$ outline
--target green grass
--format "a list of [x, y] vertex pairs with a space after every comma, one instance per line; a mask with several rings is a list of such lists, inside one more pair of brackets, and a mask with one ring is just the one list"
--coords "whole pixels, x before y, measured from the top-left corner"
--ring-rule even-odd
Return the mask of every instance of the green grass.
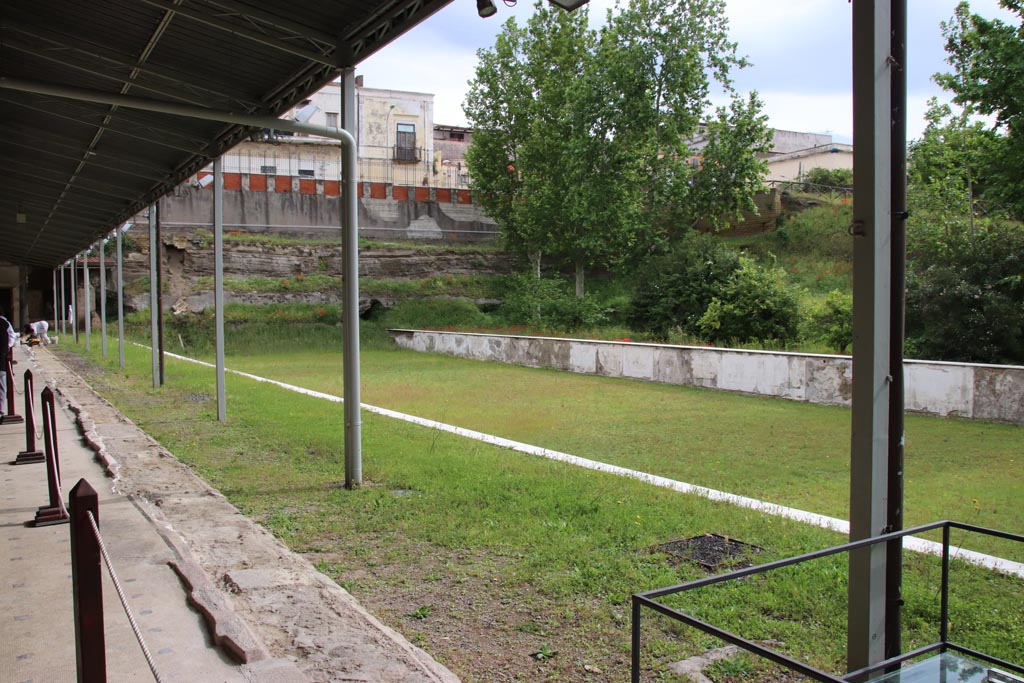
[[[215, 402], [193, 397], [212, 394], [212, 370], [169, 360], [166, 388], [149, 387], [149, 353], [130, 346], [128, 371], [116, 370], [116, 353], [101, 361], [95, 344], [89, 358], [106, 369], [88, 378], [91, 384], [237, 504], [299, 552], [308, 553], [361, 600], [380, 606], [382, 617], [452, 666], [465, 682], [489, 680], [483, 658], [451, 641], [456, 624], [430, 630], [451, 608], [452, 596], [466, 590], [486, 601], [497, 629], [487, 637], [502, 642], [527, 680], [583, 681], [582, 662], [593, 662], [613, 680], [625, 679], [629, 640], [627, 598], [630, 593], [676, 583], [700, 575], [690, 564], [674, 566], [649, 548], [658, 543], [713, 531], [766, 548], [758, 560], [778, 558], [842, 542], [836, 534], [629, 480], [516, 453], [364, 413], [364, 486], [355, 491], [342, 490], [342, 407], [229, 375], [227, 382], [229, 421], [215, 421]], [[603, 459], [715, 482], [733, 492], [809, 502], [803, 507], [843, 509], [846, 435], [846, 411], [643, 384], [369, 349], [363, 355], [364, 399], [370, 403], [413, 408], [451, 423], [471, 418], [515, 432], [516, 438], [572, 452], [593, 448]], [[835, 558], [673, 601], [749, 637], [781, 640], [787, 653], [832, 671], [842, 669], [846, 604], [844, 560]], [[1011, 659], [1024, 649], [1021, 582], [956, 564], [953, 631], [967, 644]], [[279, 344], [245, 360], [233, 356], [228, 364], [340, 394], [340, 359]], [[910, 475], [928, 480], [957, 456], [964, 463], [931, 488], [960, 487], [978, 466], [954, 451], [980, 439], [1020, 443], [1020, 428], [935, 420], [922, 422], [917, 430], [942, 432], [930, 442], [949, 449], [917, 456], [934, 460], [934, 471]], [[907, 647], [934, 640], [937, 626], [937, 561], [911, 554], [907, 583]], [[647, 615], [643, 664], [655, 680], [666, 680], [664, 664], [719, 645], [707, 637]], [[1019, 490], [1018, 468], [994, 467], [1001, 475], [977, 486]], [[995, 526], [1020, 531], [1019, 510], [1008, 504]], [[529, 656], [545, 647], [557, 655], [541, 661]], [[394, 605], [395, 594], [411, 594], [408, 604]], [[514, 617], [518, 608], [532, 615], [527, 623]], [[785, 467], [788, 458], [799, 458], [800, 466]]]
[[[844, 519], [848, 518], [849, 484], [850, 413], [848, 409], [690, 388], [510, 366], [413, 352], [368, 350], [362, 353], [362, 401], [372, 404], [637, 470]], [[1024, 431], [1018, 426], [977, 421], [908, 415], [906, 423], [906, 517], [909, 526], [949, 518], [1010, 531], [1024, 529], [1024, 508], [1015, 502], [1024, 488], [1020, 474]], [[341, 356], [297, 351], [286, 354], [232, 356], [229, 366], [337, 395], [342, 395]], [[1013, 548], [995, 541], [983, 541], [981, 549]], [[1014, 556], [1024, 562], [1024, 548], [1015, 549]], [[325, 365], [340, 369], [332, 375], [322, 372]]]

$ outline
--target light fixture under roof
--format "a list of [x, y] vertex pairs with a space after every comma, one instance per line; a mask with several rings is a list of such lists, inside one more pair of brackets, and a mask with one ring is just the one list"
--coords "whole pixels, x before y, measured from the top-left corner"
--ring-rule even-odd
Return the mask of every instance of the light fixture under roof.
[[23, 207], [19, 206], [16, 210], [16, 224], [23, 224], [27, 223], [27, 215]]
[[480, 17], [485, 18], [492, 16], [497, 12], [497, 10], [493, 0], [477, 0], [477, 9]]
[[590, 0], [550, 0], [548, 1], [566, 11], [573, 11], [577, 9], [588, 2]]

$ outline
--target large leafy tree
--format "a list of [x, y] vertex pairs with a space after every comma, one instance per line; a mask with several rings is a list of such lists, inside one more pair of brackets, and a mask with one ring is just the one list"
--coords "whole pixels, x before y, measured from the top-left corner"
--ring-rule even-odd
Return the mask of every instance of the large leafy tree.
[[[525, 29], [509, 20], [493, 48], [479, 52], [480, 62], [464, 108], [475, 133], [467, 158], [480, 200], [501, 226], [509, 247], [536, 258], [541, 253], [577, 267], [577, 294], [582, 294], [582, 271], [592, 267], [612, 268], [675, 234], [674, 228], [688, 229], [695, 219], [750, 207], [750, 195], [760, 186], [762, 170], [754, 155], [767, 145], [768, 133], [756, 96], [738, 101], [707, 123], [713, 81], [729, 90], [729, 69], [744, 65], [728, 39], [723, 0], [636, 0], [618, 5], [599, 34], [587, 29], [585, 13], [567, 14], [547, 9], [539, 2]], [[690, 142], [705, 130], [713, 142], [705, 148], [706, 182], [696, 183]]]
[[954, 93], [956, 102], [976, 112], [995, 117], [994, 130], [1005, 136], [1004, 144], [999, 146], [989, 161], [987, 196], [1001, 201], [1019, 218], [1024, 216], [1024, 166], [1019, 162], [1024, 156], [1024, 42], [1024, 3], [1020, 0], [1000, 0], [1001, 6], [1017, 14], [1021, 21], [1018, 26], [996, 19], [990, 20], [972, 13], [966, 1], [960, 3], [950, 21], [942, 24], [949, 60], [954, 73], [936, 74], [937, 83]]

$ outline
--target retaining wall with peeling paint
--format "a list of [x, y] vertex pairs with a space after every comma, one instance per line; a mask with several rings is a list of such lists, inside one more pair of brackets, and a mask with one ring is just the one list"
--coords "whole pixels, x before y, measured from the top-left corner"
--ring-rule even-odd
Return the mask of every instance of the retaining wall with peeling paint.
[[[850, 406], [852, 383], [852, 359], [847, 356], [822, 355], [522, 336], [396, 329], [388, 331], [399, 346], [417, 351], [444, 353], [459, 357], [575, 372], [739, 392], [821, 404]], [[906, 410], [929, 414], [991, 420], [1024, 424], [1024, 367], [907, 360], [904, 365]]]

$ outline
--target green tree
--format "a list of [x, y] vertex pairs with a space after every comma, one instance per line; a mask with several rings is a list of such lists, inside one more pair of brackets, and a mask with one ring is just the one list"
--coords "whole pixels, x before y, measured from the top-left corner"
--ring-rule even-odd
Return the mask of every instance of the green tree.
[[466, 157], [480, 201], [500, 225], [508, 247], [523, 255], [530, 255], [539, 274], [539, 253], [577, 270], [576, 296], [583, 296], [583, 271], [594, 268], [615, 268], [630, 257], [648, 253], [678, 226], [688, 229], [696, 218], [748, 207], [753, 189], [760, 186], [761, 168], [754, 155], [767, 144], [767, 130], [756, 95], [739, 101], [707, 125], [713, 136], [708, 155], [708, 180], [696, 184], [689, 146], [710, 106], [711, 78], [728, 89], [730, 68], [744, 64], [728, 39], [723, 0], [640, 0], [618, 6], [598, 35], [586, 28], [586, 12], [566, 14], [538, 3], [525, 29], [509, 21], [492, 49], [479, 51], [480, 61], [464, 109], [476, 132]]
[[908, 148], [908, 176], [911, 206], [914, 212], [925, 212], [932, 216], [939, 214], [952, 214], [968, 218], [976, 212], [976, 201], [985, 196], [988, 185], [987, 169], [992, 159], [998, 157], [1005, 139], [979, 121], [971, 121], [966, 110], [954, 115], [951, 107], [932, 98], [925, 116], [927, 124], [921, 138], [911, 142]]
[[912, 224], [908, 232], [908, 262], [906, 327], [908, 356], [932, 360], [1024, 364], [1024, 230], [1019, 225], [983, 219], [972, 234], [964, 222], [939, 226]]
[[848, 188], [852, 189], [853, 179], [853, 173], [851, 169], [838, 168], [836, 169], [829, 169], [821, 167], [810, 168], [803, 176], [801, 180], [810, 185], [833, 187]]
[[986, 195], [1005, 204], [1019, 218], [1024, 217], [1024, 166], [1019, 162], [1024, 156], [1024, 64], [1024, 3], [1019, 0], [1000, 0], [1000, 5], [1020, 17], [1020, 25], [1015, 26], [998, 19], [989, 20], [971, 12], [967, 1], [960, 2], [951, 20], [941, 24], [953, 73], [936, 74], [935, 81], [955, 94], [954, 101], [973, 112], [996, 117], [992, 129], [1003, 135], [1003, 143], [997, 147], [988, 162], [988, 185]]

